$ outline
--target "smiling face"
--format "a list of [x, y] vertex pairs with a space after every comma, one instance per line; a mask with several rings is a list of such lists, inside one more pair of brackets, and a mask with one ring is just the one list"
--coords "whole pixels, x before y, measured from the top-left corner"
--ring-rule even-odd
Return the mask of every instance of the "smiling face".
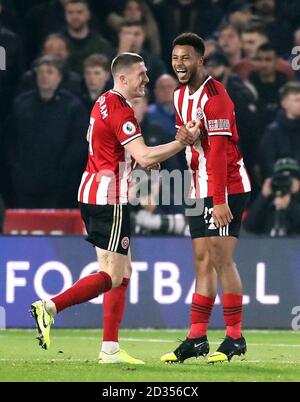
[[128, 99], [132, 99], [137, 97], [141, 97], [145, 96], [145, 90], [146, 86], [149, 82], [149, 79], [147, 75], [147, 68], [143, 62], [139, 62], [132, 65], [124, 70], [124, 72], [120, 75], [120, 79], [122, 83], [126, 90], [128, 97]]
[[203, 65], [203, 58], [192, 46], [186, 45], [178, 45], [174, 47], [172, 54], [172, 66], [175, 73], [178, 79], [181, 84], [186, 85], [195, 80], [195, 78], [199, 72], [199, 68]]

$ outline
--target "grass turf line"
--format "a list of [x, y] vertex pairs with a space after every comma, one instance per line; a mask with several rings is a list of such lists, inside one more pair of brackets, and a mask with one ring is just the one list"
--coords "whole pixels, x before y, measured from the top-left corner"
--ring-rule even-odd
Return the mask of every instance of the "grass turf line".
[[[52, 331], [52, 345], [49, 351], [42, 350], [38, 346], [34, 330], [12, 330], [0, 331], [0, 381], [82, 381], [109, 382], [144, 381], [148, 382], [159, 381], [181, 382], [250, 381], [293, 381], [298, 382], [300, 378], [300, 333], [295, 333], [291, 331], [248, 331], [244, 333], [248, 343], [248, 352], [245, 358], [236, 358], [230, 363], [208, 365], [203, 358], [187, 360], [184, 364], [164, 364], [159, 361], [161, 355], [176, 348], [178, 344], [177, 338], [184, 339], [186, 331], [182, 330], [175, 331], [153, 330], [122, 330], [120, 343], [122, 348], [126, 350], [135, 357], [143, 359], [147, 363], [143, 366], [115, 365], [98, 365], [97, 360], [101, 338], [101, 331], [95, 330], [61, 330], [57, 329]], [[224, 335], [223, 331], [210, 331], [211, 352], [214, 352]]]

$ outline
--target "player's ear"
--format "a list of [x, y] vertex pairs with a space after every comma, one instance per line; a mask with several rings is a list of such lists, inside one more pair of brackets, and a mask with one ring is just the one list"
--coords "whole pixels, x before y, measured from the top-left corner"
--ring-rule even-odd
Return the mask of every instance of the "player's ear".
[[120, 80], [120, 81], [123, 85], [127, 83], [127, 80], [125, 75], [123, 74], [122, 74], [119, 76]]
[[200, 56], [198, 60], [198, 64], [199, 66], [203, 66], [204, 62], [204, 56]]

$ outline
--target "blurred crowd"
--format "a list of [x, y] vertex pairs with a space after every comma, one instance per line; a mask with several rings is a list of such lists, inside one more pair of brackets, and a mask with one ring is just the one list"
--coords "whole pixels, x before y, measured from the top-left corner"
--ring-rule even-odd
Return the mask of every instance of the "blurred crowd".
[[[142, 54], [147, 66], [150, 80], [147, 98], [136, 100], [133, 105], [147, 144], [152, 146], [170, 141], [174, 136], [175, 117], [173, 105], [173, 92], [177, 85], [171, 67], [172, 40], [181, 32], [192, 31], [203, 37], [206, 43], [205, 66], [209, 74], [223, 83], [235, 103], [241, 148], [252, 182], [253, 192], [244, 228], [254, 233], [280, 235], [300, 234], [300, 56], [300, 2], [296, 0], [111, 0], [0, 0], [0, 46], [6, 50], [5, 70], [0, 70], [0, 207], [15, 208], [77, 208], [77, 188], [87, 159], [86, 131], [91, 109], [98, 96], [112, 86], [110, 67], [111, 59], [125, 50]], [[137, 233], [163, 233], [183, 234], [188, 231], [179, 206], [152, 206], [148, 200], [134, 212]], [[162, 168], [185, 170], [184, 155], [179, 154], [163, 164]]]

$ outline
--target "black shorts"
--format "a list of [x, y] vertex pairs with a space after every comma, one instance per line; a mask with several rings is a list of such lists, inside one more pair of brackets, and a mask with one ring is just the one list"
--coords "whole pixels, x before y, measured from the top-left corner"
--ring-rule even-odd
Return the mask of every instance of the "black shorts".
[[198, 216], [188, 216], [190, 231], [192, 239], [198, 238], [209, 237], [227, 237], [232, 236], [238, 238], [241, 226], [242, 220], [242, 216], [247, 204], [249, 197], [249, 193], [242, 193], [238, 194], [228, 195], [228, 204], [233, 215], [233, 219], [230, 224], [225, 226], [221, 228], [217, 228], [214, 223], [212, 215], [213, 209], [213, 198], [211, 197], [204, 198], [204, 206], [203, 213]]
[[105, 205], [98, 205], [79, 203], [82, 218], [86, 227], [87, 235], [86, 240], [99, 248], [120, 254], [127, 255], [129, 250], [131, 234], [130, 225], [130, 219], [129, 208], [127, 204]]

